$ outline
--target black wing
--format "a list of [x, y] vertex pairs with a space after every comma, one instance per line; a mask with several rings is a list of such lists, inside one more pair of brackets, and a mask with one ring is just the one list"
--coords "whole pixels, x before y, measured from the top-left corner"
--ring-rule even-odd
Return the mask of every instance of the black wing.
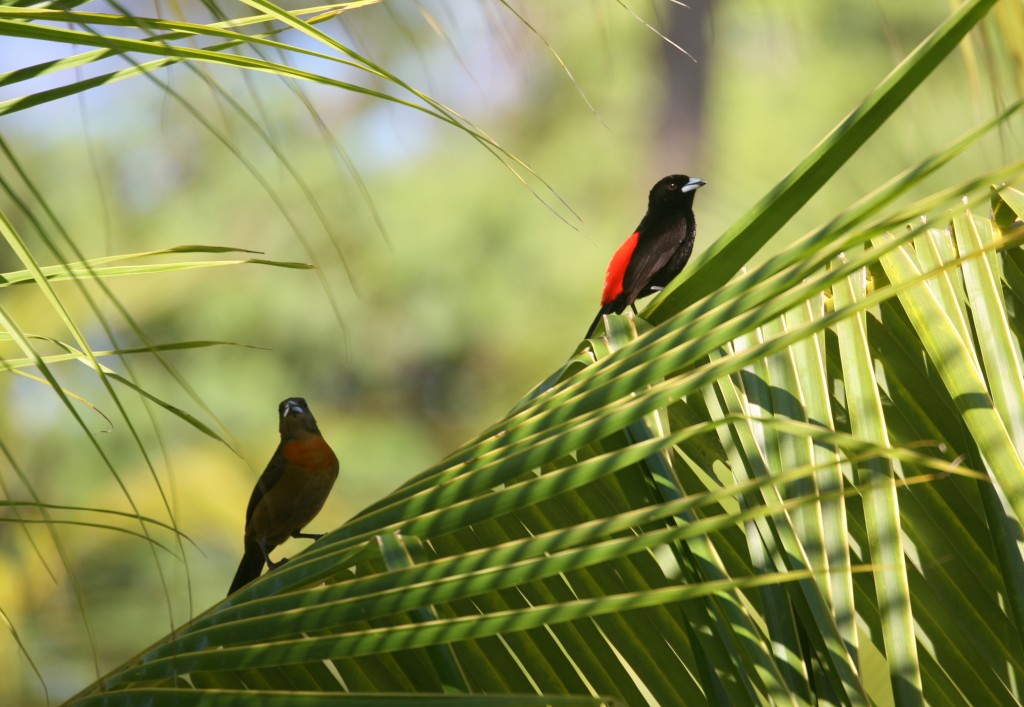
[[667, 273], [663, 272], [683, 249], [691, 249], [695, 228], [691, 212], [687, 214], [671, 214], [666, 218], [657, 218], [645, 217], [637, 229], [641, 234], [623, 278], [622, 309], [637, 298], [651, 293], [650, 286], [653, 284], [662, 287], [678, 273], [685, 263], [685, 257], [678, 265], [675, 272]]
[[675, 253], [675, 248], [649, 241], [645, 243], [641, 241], [637, 245], [623, 278], [623, 290], [621, 298], [622, 310], [640, 296], [644, 294], [655, 275], [667, 265]]

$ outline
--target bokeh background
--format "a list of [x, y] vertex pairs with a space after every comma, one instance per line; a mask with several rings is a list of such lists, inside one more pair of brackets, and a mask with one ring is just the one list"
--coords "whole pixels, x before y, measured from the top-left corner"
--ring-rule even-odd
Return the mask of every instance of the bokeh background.
[[[94, 323], [83, 332], [94, 349], [213, 340], [226, 345], [104, 359], [107, 366], [217, 431], [219, 442], [121, 385], [115, 389], [141, 445], [95, 374], [75, 360], [54, 367], [92, 438], [44, 382], [10, 372], [0, 377], [0, 477], [4, 499], [137, 513], [177, 527], [189, 540], [150, 525], [158, 546], [139, 537], [139, 524], [129, 518], [29, 507], [0, 509], [6, 520], [58, 518], [67, 524], [0, 523], [0, 610], [9, 630], [0, 633], [0, 704], [31, 704], [48, 699], [60, 700], [223, 597], [240, 555], [245, 503], [277, 441], [276, 405], [284, 396], [305, 395], [342, 462], [338, 486], [312, 530], [331, 529], [486, 426], [573, 354], [596, 310], [607, 259], [642, 216], [649, 187], [664, 174], [682, 172], [709, 180], [697, 197], [699, 251], [775, 184], [951, 10], [947, 1], [731, 0], [516, 3], [430, 1], [376, 3], [350, 10], [319, 27], [469, 119], [533, 169], [521, 180], [466, 134], [423, 114], [366, 95], [217, 67], [183, 65], [0, 117], [1, 208], [38, 259], [55, 263], [45, 244], [66, 235], [89, 258], [198, 244], [250, 249], [270, 260], [316, 264], [316, 271], [252, 264], [116, 278], [90, 290], [115, 334]], [[968, 43], [785, 230], [794, 239], [976, 123], [998, 102], [999, 86], [979, 85], [974, 70], [986, 58]], [[1, 305], [22, 329], [68, 342], [70, 335], [36, 288], [4, 288]], [[0, 73], [69, 55], [59, 43], [0, 39]], [[0, 89], [0, 102], [128, 65], [119, 58]], [[145, 12], [214, 22], [209, 2], [155, 2]], [[393, 93], [395, 88], [315, 59], [292, 64]], [[80, 322], [97, 322], [76, 284], [56, 284]], [[969, 157], [1020, 152], [1019, 140], [1002, 134]], [[941, 172], [921, 188], [953, 183], [962, 161]], [[22, 268], [11, 251], [0, 250], [2, 272]], [[277, 39], [327, 51], [288, 31]], [[164, 256], [166, 262], [251, 256]], [[215, 6], [232, 16], [250, 14], [230, 2]], [[62, 352], [54, 343], [35, 342], [44, 355]], [[22, 354], [3, 340], [5, 361]]]

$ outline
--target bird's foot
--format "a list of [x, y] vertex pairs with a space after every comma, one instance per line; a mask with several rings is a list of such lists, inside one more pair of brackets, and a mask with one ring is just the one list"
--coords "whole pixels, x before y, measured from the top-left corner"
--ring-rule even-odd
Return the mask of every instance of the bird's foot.
[[279, 567], [288, 561], [289, 558], [285, 557], [277, 561], [272, 561], [267, 557], [267, 565], [270, 570], [273, 570]]
[[293, 539], [294, 538], [318, 540], [326, 534], [315, 534], [296, 532], [292, 534]]

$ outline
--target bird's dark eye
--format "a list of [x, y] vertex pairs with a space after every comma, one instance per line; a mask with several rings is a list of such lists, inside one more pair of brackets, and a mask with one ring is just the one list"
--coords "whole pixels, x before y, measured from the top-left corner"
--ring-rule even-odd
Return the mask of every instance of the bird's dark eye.
[[678, 189], [678, 185], [675, 183], [669, 183], [667, 186], [668, 189], [674, 191]]

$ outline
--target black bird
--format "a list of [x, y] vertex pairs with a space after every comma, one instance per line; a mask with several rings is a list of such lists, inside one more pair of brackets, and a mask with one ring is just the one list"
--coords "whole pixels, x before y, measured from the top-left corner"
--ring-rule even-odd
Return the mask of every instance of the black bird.
[[650, 295], [663, 289], [682, 270], [691, 255], [696, 235], [696, 225], [693, 207], [695, 191], [706, 184], [705, 180], [684, 175], [670, 175], [657, 182], [650, 192], [647, 212], [634, 232], [620, 247], [613, 256], [606, 272], [605, 283], [600, 310], [584, 337], [590, 339], [603, 315], [611, 313], [619, 314], [638, 298]]

